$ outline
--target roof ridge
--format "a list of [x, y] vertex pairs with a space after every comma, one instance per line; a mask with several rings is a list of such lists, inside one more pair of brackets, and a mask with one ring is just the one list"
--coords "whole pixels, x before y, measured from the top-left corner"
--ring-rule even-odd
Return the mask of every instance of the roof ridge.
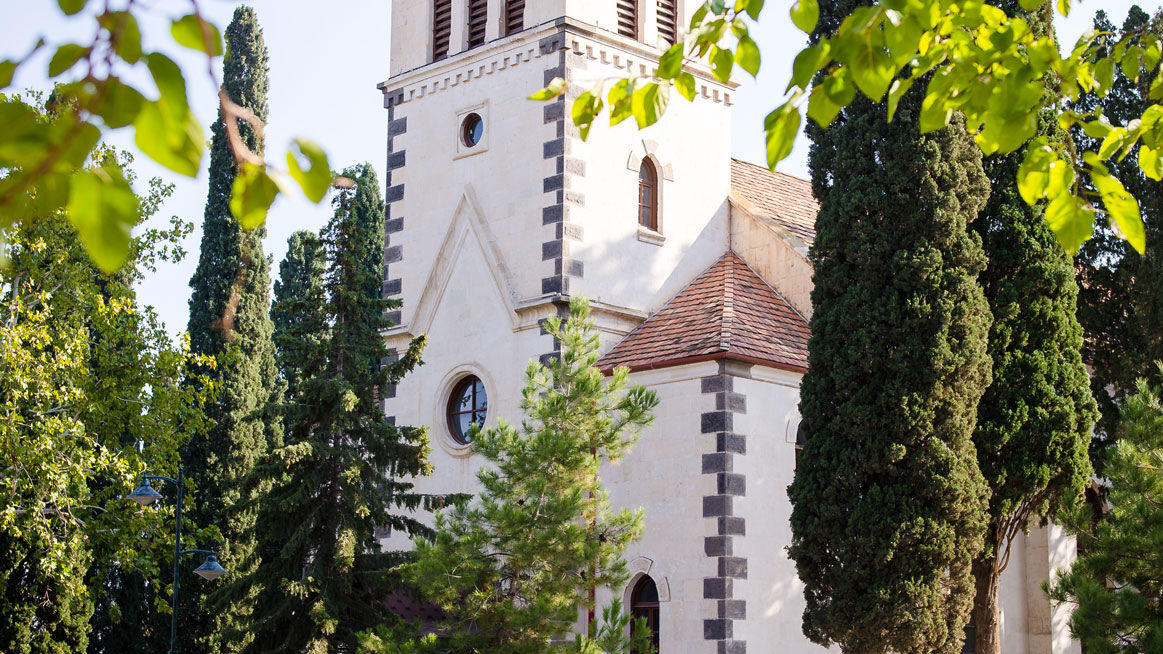
[[755, 163], [734, 157], [731, 157], [731, 160], [736, 163], [740, 163], [770, 174], [779, 175], [804, 182], [810, 184], [812, 179], [782, 171], [772, 170], [764, 165]]

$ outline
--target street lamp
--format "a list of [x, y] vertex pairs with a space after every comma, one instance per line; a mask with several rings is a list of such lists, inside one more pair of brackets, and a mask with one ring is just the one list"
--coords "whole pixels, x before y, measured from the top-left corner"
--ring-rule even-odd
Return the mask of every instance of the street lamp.
[[179, 565], [181, 557], [192, 554], [206, 554], [204, 561], [194, 572], [203, 578], [212, 581], [227, 572], [218, 562], [213, 550], [193, 549], [181, 550], [181, 522], [184, 493], [184, 483], [183, 470], [179, 467], [177, 479], [163, 476], [143, 475], [139, 486], [126, 497], [144, 507], [152, 505], [163, 496], [151, 486], [151, 481], [166, 481], [175, 485], [177, 490], [175, 542], [173, 565], [173, 590], [171, 600], [172, 612], [170, 654], [177, 654], [177, 610], [179, 598]]

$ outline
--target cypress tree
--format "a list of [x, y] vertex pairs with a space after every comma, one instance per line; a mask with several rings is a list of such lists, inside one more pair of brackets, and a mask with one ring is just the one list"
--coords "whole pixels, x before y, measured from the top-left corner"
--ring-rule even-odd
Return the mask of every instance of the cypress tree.
[[[219, 557], [233, 574], [246, 575], [245, 561], [255, 562], [255, 511], [243, 485], [262, 455], [281, 440], [281, 424], [267, 416], [266, 407], [278, 401], [269, 306], [269, 264], [261, 248], [265, 229], [242, 230], [228, 207], [237, 167], [229, 147], [224, 119], [221, 113], [213, 126], [208, 191], [199, 262], [191, 283], [189, 330], [192, 351], [217, 358], [218, 397], [206, 411], [216, 423], [206, 438], [192, 442], [184, 459], [188, 477], [196, 491], [191, 518], [196, 524], [216, 526], [220, 531]], [[234, 102], [253, 111], [264, 122], [267, 117], [267, 52], [254, 10], [245, 6], [237, 8], [226, 32], [226, 52], [223, 65], [223, 89]], [[245, 633], [245, 628], [253, 600], [249, 595], [223, 592], [230, 585], [208, 597], [203, 610], [190, 612], [189, 638], [201, 640], [195, 649], [206, 651], [234, 650], [239, 642], [222, 643], [221, 633]], [[186, 572], [181, 580], [190, 597], [207, 594], [215, 588]], [[262, 138], [243, 122], [238, 123], [243, 141], [253, 152], [263, 154]]]
[[[967, 231], [989, 194], [979, 151], [958, 117], [945, 129], [922, 135], [916, 126], [925, 84], [917, 84], [901, 101], [893, 122], [887, 122], [886, 108], [860, 96], [826, 129], [810, 125], [812, 189], [820, 203], [816, 239], [810, 254], [814, 266], [809, 369], [802, 382], [800, 407], [808, 439], [789, 490], [793, 539], [789, 550], [805, 588], [804, 634], [819, 644], [838, 643], [848, 653], [958, 653], [973, 599], [972, 560], [981, 549], [988, 495], [971, 440], [978, 402], [990, 379], [986, 342], [990, 318], [977, 276], [986, 264], [979, 238]], [[816, 36], [829, 33], [863, 1], [839, 0], [822, 3]]]
[[382, 600], [388, 589], [388, 571], [400, 557], [383, 551], [375, 535], [377, 526], [412, 535], [430, 535], [431, 531], [414, 516], [417, 510], [430, 508], [430, 499], [415, 492], [406, 478], [428, 473], [426, 429], [394, 425], [378, 404], [378, 389], [395, 384], [419, 363], [425, 340], [418, 337], [403, 354], [391, 362], [380, 331], [388, 326], [386, 310], [399, 304], [381, 297], [384, 207], [373, 171], [365, 164], [343, 172], [356, 182], [355, 188], [339, 191], [333, 201], [334, 216], [321, 235], [327, 266], [323, 281], [325, 322], [331, 328], [301, 360], [294, 408], [288, 412], [287, 444], [273, 452], [266, 467], [283, 477], [264, 498], [259, 530], [270, 543], [279, 543], [277, 554], [265, 557], [252, 578], [261, 598], [251, 627], [255, 637], [248, 652], [323, 652], [355, 649], [358, 633], [384, 620]]
[[[1044, 204], [1032, 207], [1022, 200], [1014, 181], [1024, 153], [987, 156], [983, 164], [991, 183], [991, 195], [973, 229], [981, 235], [989, 262], [980, 279], [994, 318], [989, 334], [989, 351], [993, 364], [993, 380], [979, 403], [974, 442], [980, 467], [992, 491], [985, 547], [973, 566], [976, 588], [974, 611], [975, 643], [977, 654], [1001, 654], [998, 579], [1009, 561], [1011, 542], [1032, 518], [1046, 517], [1060, 501], [1069, 503], [1078, 498], [1091, 471], [1087, 451], [1096, 409], [1081, 356], [1082, 330], [1076, 315], [1077, 290], [1072, 263], [1046, 224]], [[1037, 35], [1053, 34], [1049, 2], [1033, 12], [1024, 12], [1016, 0], [997, 5], [1011, 15], [1025, 19]], [[1049, 111], [1039, 117], [1039, 134], [1055, 139], [1067, 138]]]
[[[1163, 183], [1148, 179], [1138, 167], [1138, 145], [1124, 159], [1108, 162], [1109, 169], [1139, 201], [1147, 235], [1145, 256], [1138, 253], [1111, 228], [1109, 220], [1099, 211], [1094, 237], [1082, 245], [1076, 260], [1079, 287], [1078, 314], [1085, 332], [1084, 358], [1092, 367], [1091, 388], [1101, 413], [1091, 446], [1091, 459], [1098, 474], [1103, 474], [1106, 455], [1119, 430], [1120, 403], [1141, 376], [1155, 383], [1163, 380], [1153, 362], [1163, 359], [1163, 340], [1157, 327], [1163, 319]], [[1159, 71], [1158, 65], [1151, 70], [1141, 69], [1137, 80], [1129, 78], [1121, 67], [1116, 67], [1111, 92], [1101, 99], [1089, 94], [1082, 96], [1072, 108], [1085, 112], [1101, 107], [1103, 116], [1118, 127], [1138, 118], [1152, 102], [1147, 93]], [[1131, 7], [1121, 29], [1121, 37], [1129, 36], [1132, 46], [1139, 40], [1132, 34], [1145, 28], [1163, 37], [1163, 25], [1136, 6]], [[1100, 45], [1113, 48], [1120, 31], [1101, 10], [1096, 13], [1094, 24]], [[1081, 151], [1097, 151], [1102, 143], [1076, 128], [1071, 134]]]
[[276, 351], [275, 355], [279, 375], [285, 386], [284, 404], [293, 405], [297, 400], [304, 367], [312, 352], [317, 351], [327, 332], [324, 311], [323, 275], [325, 263], [322, 243], [317, 234], [302, 230], [294, 233], [288, 240], [288, 249], [279, 269], [279, 279], [274, 282], [274, 300], [271, 311]]

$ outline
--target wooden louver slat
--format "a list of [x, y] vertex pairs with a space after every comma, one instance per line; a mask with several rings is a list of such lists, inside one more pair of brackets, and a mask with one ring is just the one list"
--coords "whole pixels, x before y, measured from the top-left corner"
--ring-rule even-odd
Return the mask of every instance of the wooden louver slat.
[[523, 30], [523, 20], [525, 4], [525, 0], [506, 0], [505, 4], [504, 27], [504, 35], [510, 35]]
[[440, 60], [448, 55], [451, 30], [451, 0], [433, 0], [433, 44], [432, 49], [433, 61]]
[[625, 36], [636, 39], [638, 38], [638, 23], [637, 0], [617, 0], [617, 25], [619, 34]]
[[470, 48], [481, 45], [485, 42], [487, 19], [487, 0], [469, 0], [468, 7], [467, 34], [468, 32], [467, 46]]
[[659, 36], [667, 43], [672, 44], [677, 42], [678, 35], [676, 11], [676, 0], [657, 0], [657, 20]]

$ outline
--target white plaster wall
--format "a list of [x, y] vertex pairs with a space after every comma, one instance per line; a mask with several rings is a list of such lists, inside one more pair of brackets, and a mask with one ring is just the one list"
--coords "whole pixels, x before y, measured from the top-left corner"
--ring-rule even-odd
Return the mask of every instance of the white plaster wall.
[[[713, 396], [700, 394], [700, 377], [716, 374], [717, 366], [713, 363], [700, 363], [632, 374], [630, 383], [646, 385], [659, 394], [654, 424], [644, 431], [633, 451], [621, 463], [603, 468], [603, 480], [609, 490], [613, 507], [644, 508], [645, 527], [642, 539], [627, 549], [626, 558], [638, 572], [649, 561], [648, 573], [663, 591], [664, 584], [669, 592], [669, 600], [660, 603], [660, 651], [677, 654], [712, 652], [713, 645], [703, 640], [702, 619], [711, 616], [711, 601], [703, 599], [703, 578], [716, 575], [716, 562], [703, 554], [703, 537], [710, 533], [702, 514], [702, 497], [715, 491], [713, 476], [701, 474], [701, 455], [708, 450], [708, 435], [699, 434], [700, 413], [713, 410]], [[627, 601], [626, 589], [616, 589], [621, 600]], [[604, 592], [598, 601], [604, 604], [611, 596]]]

